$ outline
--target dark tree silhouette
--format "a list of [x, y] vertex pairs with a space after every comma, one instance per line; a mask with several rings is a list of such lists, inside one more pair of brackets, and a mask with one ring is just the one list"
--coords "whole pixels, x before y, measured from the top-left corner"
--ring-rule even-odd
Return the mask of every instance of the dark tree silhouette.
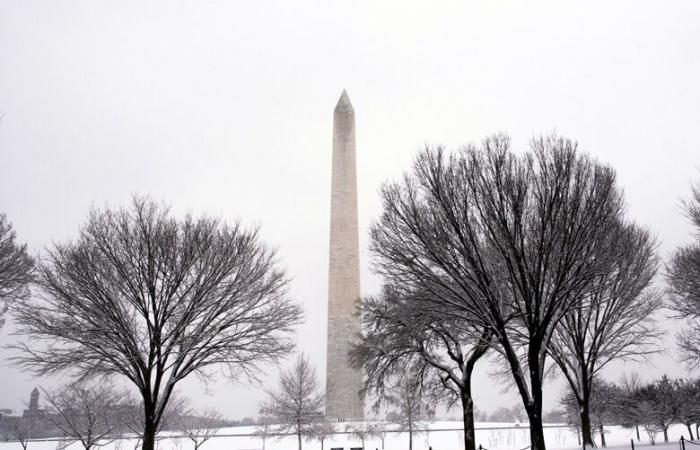
[[678, 341], [683, 360], [693, 369], [700, 367], [700, 184], [692, 189], [692, 199], [684, 203], [686, 213], [695, 229], [695, 239], [693, 243], [679, 248], [675, 251], [667, 268], [667, 277], [671, 298], [670, 307], [677, 313], [677, 317], [685, 322], [686, 328], [678, 334]]
[[532, 140], [530, 152], [520, 156], [511, 151], [508, 137], [497, 135], [484, 141], [481, 147], [470, 146], [458, 153], [448, 156], [442, 148], [427, 149], [419, 154], [412, 172], [399, 183], [387, 184], [382, 188], [383, 214], [371, 229], [371, 246], [376, 271], [393, 285], [431, 294], [423, 300], [459, 318], [482, 321], [481, 325], [493, 331], [496, 347], [506, 362], [529, 418], [531, 443], [534, 450], [543, 450], [545, 446], [542, 424], [542, 386], [545, 375], [549, 345], [555, 329], [565, 315], [592, 287], [600, 274], [609, 272], [611, 263], [604, 238], [623, 220], [624, 204], [613, 170], [579, 152], [575, 143], [556, 136]]
[[404, 373], [407, 367], [419, 367], [417, 373], [423, 390], [432, 390], [437, 398], [446, 397], [450, 404], [459, 402], [462, 410], [465, 449], [475, 450], [474, 411], [471, 387], [472, 374], [476, 363], [489, 349], [491, 334], [489, 330], [461, 319], [457, 320], [449, 314], [445, 314], [422, 299], [424, 295], [407, 292], [399, 287], [386, 285], [380, 297], [362, 299], [359, 311], [363, 321], [363, 331], [359, 342], [351, 349], [351, 361], [355, 366], [364, 368], [365, 375], [365, 391], [373, 390], [379, 400], [386, 394], [387, 383]]
[[700, 380], [677, 379], [672, 381], [674, 384], [676, 411], [677, 420], [686, 426], [690, 440], [700, 437], [693, 434], [692, 425], [696, 424], [696, 430], [700, 420]]
[[7, 219], [5, 214], [0, 214], [0, 328], [2, 328], [4, 321], [4, 314], [9, 306], [13, 304], [14, 301], [24, 299], [29, 295], [29, 284], [32, 278], [32, 274], [34, 263], [33, 259], [28, 255], [26, 244], [19, 245], [16, 241], [16, 234], [11, 224]]
[[225, 368], [232, 379], [242, 375], [255, 378], [260, 363], [275, 361], [289, 353], [294, 346], [289, 337], [292, 327], [300, 321], [302, 310], [287, 297], [287, 279], [277, 264], [275, 252], [261, 242], [257, 229], [248, 229], [238, 223], [228, 225], [210, 217], [174, 219], [166, 207], [146, 198], [135, 197], [129, 209], [92, 211], [77, 241], [53, 245], [38, 269], [39, 301], [20, 301], [15, 309], [19, 330], [29, 344], [16, 345], [22, 354], [16, 360], [22, 366], [38, 374], [49, 374], [67, 371], [79, 379], [103, 375], [121, 375], [135, 385], [142, 399], [143, 419], [143, 450], [153, 450], [155, 435], [175, 387], [181, 380], [195, 373], [205, 376], [218, 368]]
[[612, 228], [606, 238], [609, 258], [613, 261], [608, 271], [598, 276], [591, 290], [579, 299], [566, 313], [554, 332], [553, 338], [550, 342], [550, 352], [566, 379], [577, 402], [584, 445], [595, 447], [590, 416], [591, 400], [593, 388], [606, 386], [601, 381], [594, 385], [594, 378], [612, 360], [641, 358], [657, 350], [655, 344], [661, 333], [652, 317], [662, 306], [662, 297], [650, 287], [658, 267], [654, 242], [648, 232], [630, 224], [621, 224]]

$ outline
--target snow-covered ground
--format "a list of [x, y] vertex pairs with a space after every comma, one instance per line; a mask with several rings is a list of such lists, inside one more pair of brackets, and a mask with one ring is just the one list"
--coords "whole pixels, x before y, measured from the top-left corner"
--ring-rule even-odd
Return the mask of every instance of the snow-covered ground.
[[[478, 423], [476, 432], [477, 444], [489, 450], [519, 450], [529, 445], [528, 429], [526, 425], [515, 426], [511, 423]], [[459, 421], [432, 422], [429, 432], [424, 432], [414, 435], [414, 450], [458, 450], [463, 448]], [[217, 435], [203, 445], [200, 450], [262, 450], [262, 439], [254, 434], [257, 427], [236, 427], [218, 430]], [[575, 433], [562, 425], [546, 425], [545, 436], [548, 450], [571, 449], [579, 447]], [[630, 439], [635, 437], [635, 431], [619, 427], [606, 427], [606, 441], [611, 450], [631, 449]], [[663, 445], [663, 435], [657, 435], [657, 444], [653, 450], [679, 450], [678, 440], [683, 434], [687, 439], [687, 430], [684, 426], [674, 425], [669, 431], [669, 444]], [[339, 434], [326, 440], [324, 449], [360, 447], [362, 443], [350, 434]], [[297, 445], [295, 436], [286, 436], [281, 438], [268, 437], [265, 444], [265, 450], [296, 450]], [[189, 450], [193, 448], [192, 443], [185, 438], [165, 437], [158, 441], [158, 449], [163, 450]], [[390, 433], [385, 440], [385, 450], [404, 450], [408, 448], [408, 435], [404, 433]], [[133, 450], [136, 440], [123, 439], [100, 448], [107, 450]], [[55, 441], [36, 441], [29, 444], [28, 450], [57, 450], [59, 442]], [[377, 437], [366, 440], [365, 446], [366, 450], [381, 449], [381, 442]], [[641, 442], [635, 441], [635, 449], [649, 449], [649, 442], [645, 432], [641, 430]], [[20, 444], [15, 442], [0, 442], [0, 450], [21, 450]], [[321, 450], [320, 442], [304, 440], [303, 445], [304, 450]], [[700, 450], [700, 446], [688, 443], [685, 450]], [[81, 446], [75, 442], [65, 450], [80, 450]]]

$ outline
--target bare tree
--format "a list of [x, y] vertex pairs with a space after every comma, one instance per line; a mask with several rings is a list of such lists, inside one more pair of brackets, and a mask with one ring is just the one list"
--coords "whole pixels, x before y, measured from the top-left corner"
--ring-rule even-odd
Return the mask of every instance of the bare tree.
[[[135, 396], [131, 394], [125, 394], [123, 406], [118, 410], [118, 417], [121, 428], [136, 438], [135, 440], [134, 449], [142, 448], [144, 440], [145, 419], [144, 410], [140, 396]], [[161, 439], [161, 432], [167, 430], [174, 430], [180, 428], [187, 410], [189, 401], [185, 398], [173, 393], [162, 415], [155, 432], [154, 441]]]
[[637, 407], [634, 395], [642, 387], [642, 383], [638, 373], [624, 374], [620, 384], [620, 392], [615, 413], [616, 420], [624, 427], [629, 428], [635, 427], [636, 437], [637, 441], [641, 441], [639, 426], [644, 422], [644, 417], [640, 414], [641, 410]]
[[324, 450], [324, 446], [325, 442], [328, 437], [336, 434], [337, 432], [335, 425], [328, 420], [324, 419], [314, 423], [311, 425], [307, 435], [309, 439], [315, 440], [319, 442], [321, 446], [321, 450]]
[[442, 148], [428, 149], [419, 154], [412, 172], [400, 183], [386, 184], [382, 189], [383, 215], [371, 228], [371, 246], [376, 271], [395, 286], [401, 286], [408, 291], [426, 291], [432, 294], [423, 300], [470, 321], [477, 319], [494, 333], [494, 340], [508, 367], [529, 418], [532, 450], [545, 450], [542, 422], [542, 386], [546, 371], [549, 345], [555, 329], [564, 316], [591, 287], [599, 275], [611, 269], [604, 247], [609, 230], [622, 221], [624, 207], [621, 193], [616, 184], [614, 171], [579, 152], [575, 143], [556, 136], [532, 140], [530, 152], [521, 156], [511, 152], [509, 139], [501, 134], [484, 140], [482, 147], [471, 146], [448, 157]]
[[85, 450], [90, 450], [95, 447], [99, 447], [112, 442], [117, 438], [121, 423], [117, 416], [123, 405], [123, 395], [108, 383], [101, 382], [92, 384], [84, 383], [76, 383], [67, 385], [55, 392], [43, 391], [46, 402], [45, 408], [38, 410], [37, 414], [45, 421], [53, 425], [72, 441], [79, 441]]
[[4, 427], [11, 439], [16, 440], [21, 446], [23, 450], [27, 450], [29, 442], [37, 435], [37, 426], [38, 424], [37, 417], [33, 415], [29, 415], [24, 417], [1, 417]]
[[29, 284], [32, 278], [32, 274], [34, 263], [33, 259], [28, 255], [26, 244], [19, 245], [16, 241], [16, 234], [11, 224], [7, 219], [5, 214], [0, 213], [0, 328], [2, 328], [4, 321], [4, 314], [11, 303], [16, 300], [25, 299], [29, 293]]
[[257, 426], [255, 430], [255, 434], [261, 437], [262, 441], [262, 450], [265, 450], [266, 443], [267, 437], [271, 435], [272, 431], [273, 419], [268, 415], [263, 413], [259, 417], [257, 422]]
[[371, 438], [373, 435], [372, 425], [368, 422], [357, 422], [359, 423], [350, 424], [345, 427], [346, 432], [360, 440], [361, 444], [361, 448], [364, 450], [367, 439]]
[[267, 415], [280, 424], [279, 432], [292, 430], [297, 437], [299, 450], [302, 450], [302, 437], [310, 432], [312, 425], [322, 417], [325, 396], [320, 390], [316, 377], [315, 370], [309, 361], [304, 355], [300, 354], [292, 368], [280, 374], [279, 387], [277, 391], [268, 391], [268, 400], [261, 406], [261, 414]]
[[15, 310], [20, 332], [33, 345], [17, 344], [22, 353], [16, 362], [38, 374], [49, 374], [67, 371], [79, 379], [102, 375], [120, 374], [136, 386], [143, 400], [143, 450], [153, 450], [155, 434], [177, 383], [194, 373], [205, 375], [218, 367], [227, 368], [229, 377], [255, 376], [261, 363], [277, 360], [291, 351], [294, 345], [289, 336], [293, 326], [301, 320], [301, 309], [288, 299], [286, 275], [277, 265], [275, 252], [262, 243], [257, 229], [248, 229], [237, 223], [231, 226], [207, 217], [177, 219], [171, 216], [168, 208], [149, 199], [135, 197], [129, 209], [92, 211], [77, 241], [53, 246], [40, 266], [38, 280], [42, 300], [19, 302]]
[[652, 317], [662, 306], [662, 297], [650, 287], [657, 270], [657, 259], [655, 253], [655, 244], [648, 232], [632, 224], [621, 224], [617, 227], [612, 227], [606, 239], [611, 265], [607, 271], [599, 275], [591, 290], [584, 295], [565, 314], [554, 332], [550, 345], [550, 353], [566, 379], [577, 402], [584, 445], [595, 447], [590, 416], [592, 390], [597, 386], [605, 387], [604, 382], [594, 383], [594, 379], [607, 364], [614, 360], [640, 358], [657, 351], [656, 342], [662, 334]]
[[430, 405], [421, 386], [420, 380], [413, 368], [407, 368], [406, 374], [398, 379], [389, 391], [390, 393], [387, 397], [388, 403], [396, 408], [394, 416], [399, 430], [408, 433], [409, 439], [409, 450], [413, 450], [413, 441], [414, 435], [420, 432], [422, 426], [428, 421], [426, 420], [430, 415]]
[[676, 419], [686, 426], [691, 442], [696, 437], [700, 439], [700, 436], [693, 436], [692, 425], [696, 424], [696, 431], [700, 420], [700, 380], [677, 379], [673, 381], [675, 403], [676, 405]]
[[684, 203], [686, 213], [695, 229], [695, 241], [691, 244], [678, 248], [673, 255], [667, 269], [667, 278], [671, 299], [670, 306], [685, 323], [686, 328], [678, 334], [678, 341], [682, 357], [689, 367], [694, 369], [700, 367], [700, 183], [692, 189], [692, 199]]
[[222, 417], [220, 413], [212, 409], [208, 409], [200, 412], [190, 412], [186, 414], [180, 422], [180, 427], [184, 434], [193, 444], [194, 450], [197, 450], [217, 433], [222, 421]]
[[386, 421], [378, 421], [380, 422], [375, 422], [371, 424], [370, 430], [372, 435], [378, 438], [381, 442], [382, 450], [384, 450], [385, 446], [385, 442], [387, 435], [391, 432], [391, 428]]
[[469, 321], [455, 318], [419, 299], [430, 293], [416, 293], [409, 295], [390, 285], [385, 285], [381, 297], [362, 299], [360, 309], [363, 325], [363, 331], [359, 342], [352, 347], [350, 358], [353, 365], [363, 368], [366, 375], [364, 391], [373, 390], [380, 400], [388, 381], [403, 373], [408, 366], [420, 367], [417, 372], [424, 390], [433, 389], [437, 397], [446, 397], [450, 405], [459, 402], [462, 411], [465, 449], [472, 450], [476, 449], [474, 426], [474, 406], [471, 391], [471, 378], [476, 363], [489, 349], [492, 332], [480, 326], [473, 327]]
[[655, 434], [662, 431], [664, 438], [664, 442], [668, 442], [668, 429], [672, 423], [677, 420], [678, 408], [674, 392], [673, 383], [665, 374], [661, 379], [643, 386], [633, 393], [633, 402], [639, 410], [638, 416], [643, 419], [643, 426], [648, 433], [651, 441], [655, 442]]

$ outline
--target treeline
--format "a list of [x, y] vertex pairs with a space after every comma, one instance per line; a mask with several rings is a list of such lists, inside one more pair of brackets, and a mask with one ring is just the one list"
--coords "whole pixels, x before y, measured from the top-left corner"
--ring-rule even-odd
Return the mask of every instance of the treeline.
[[[145, 421], [143, 403], [127, 391], [114, 387], [111, 383], [103, 381], [99, 383], [82, 382], [69, 384], [53, 391], [42, 390], [44, 399], [39, 408], [26, 410], [23, 416], [0, 416], [0, 435], [3, 439], [16, 441], [26, 450], [29, 446], [31, 440], [45, 438], [58, 438], [64, 440], [66, 445], [77, 441], [85, 450], [103, 446], [118, 439], [129, 438], [133, 440], [135, 449], [143, 445]], [[239, 423], [225, 420], [217, 411], [209, 409], [198, 410], [191, 407], [188, 400], [182, 397], [176, 397], [168, 405], [154, 437], [159, 440], [162, 432], [170, 431], [191, 441], [195, 450], [210, 438], [218, 428]]]
[[[636, 429], [636, 438], [640, 441], [640, 427], [646, 435], [650, 443], [655, 444], [660, 433], [663, 437], [664, 442], [668, 442], [668, 430], [672, 424], [683, 424], [687, 429], [686, 439], [692, 440], [699, 437], [700, 425], [700, 379], [671, 378], [664, 376], [659, 379], [645, 384], [634, 377], [624, 380], [620, 383], [612, 383], [599, 379], [595, 380], [590, 410], [591, 420], [599, 437], [601, 445], [606, 447], [604, 425], [618, 425]], [[571, 393], [562, 399], [562, 409], [569, 424], [580, 434], [581, 424], [578, 404]]]

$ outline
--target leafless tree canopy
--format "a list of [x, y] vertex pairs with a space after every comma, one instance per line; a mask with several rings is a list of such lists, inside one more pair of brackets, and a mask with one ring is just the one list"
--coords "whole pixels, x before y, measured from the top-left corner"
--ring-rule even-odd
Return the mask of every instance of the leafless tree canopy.
[[677, 314], [679, 318], [686, 321], [686, 329], [679, 334], [678, 340], [683, 360], [693, 369], [700, 367], [700, 184], [692, 189], [692, 199], [684, 203], [687, 214], [695, 229], [695, 241], [689, 245], [678, 248], [674, 254], [667, 269], [667, 278], [671, 295], [671, 307]]
[[198, 450], [210, 439], [215, 435], [221, 425], [222, 417], [220, 413], [212, 409], [208, 409], [199, 412], [192, 411], [183, 416], [179, 427], [184, 433], [188, 440], [192, 442], [194, 450]]
[[6, 215], [0, 213], [0, 329], [4, 323], [4, 314], [10, 304], [15, 300], [25, 299], [29, 293], [29, 284], [31, 280], [34, 262], [27, 252], [26, 244], [21, 245], [16, 242], [16, 234], [12, 227], [11, 223], [7, 220]]
[[175, 219], [166, 207], [144, 198], [134, 198], [130, 209], [92, 211], [76, 242], [54, 245], [41, 263], [38, 272], [41, 300], [19, 302], [15, 310], [21, 332], [32, 345], [19, 345], [22, 354], [17, 360], [22, 366], [40, 374], [68, 371], [80, 379], [100, 375], [122, 374], [135, 385], [143, 398], [145, 423], [144, 450], [152, 450], [154, 433], [177, 383], [193, 373], [205, 374], [207, 368], [226, 367], [230, 376], [255, 376], [259, 363], [276, 360], [291, 351], [293, 343], [289, 338], [293, 327], [301, 319], [301, 308], [288, 299], [286, 275], [277, 265], [275, 252], [261, 242], [257, 229], [248, 229], [238, 223], [228, 225], [210, 217]]
[[10, 438], [17, 441], [24, 450], [27, 450], [31, 439], [33, 439], [39, 435], [39, 430], [41, 427], [41, 423], [35, 415], [29, 415], [26, 417], [10, 417], [0, 416], [0, 423], [7, 433]]
[[324, 450], [325, 442], [328, 437], [333, 435], [337, 433], [335, 425], [331, 422], [325, 419], [323, 419], [311, 425], [309, 430], [307, 434], [307, 439], [315, 440], [319, 442], [321, 446], [321, 450]]
[[294, 365], [290, 370], [282, 372], [280, 376], [279, 388], [275, 391], [268, 391], [268, 400], [261, 406], [261, 414], [268, 416], [273, 420], [281, 425], [278, 430], [282, 432], [292, 430], [297, 436], [299, 450], [302, 448], [302, 437], [310, 432], [312, 425], [322, 419], [325, 396], [320, 390], [314, 368], [304, 355], [299, 355]]
[[590, 290], [567, 312], [555, 330], [553, 338], [550, 343], [550, 353], [563, 373], [578, 404], [581, 416], [580, 421], [584, 444], [595, 447], [589, 414], [590, 399], [594, 389], [605, 384], [601, 382], [594, 384], [594, 379], [603, 367], [615, 359], [638, 358], [658, 350], [656, 343], [661, 333], [652, 316], [662, 307], [662, 297], [650, 287], [657, 270], [657, 258], [655, 254], [655, 244], [648, 232], [632, 224], [621, 224], [611, 230], [606, 238], [609, 257], [612, 262], [607, 272], [600, 274]]
[[355, 366], [362, 367], [366, 375], [365, 391], [373, 390], [379, 401], [387, 395], [386, 388], [398, 377], [403, 376], [407, 367], [416, 367], [418, 379], [424, 390], [431, 390], [435, 398], [446, 398], [449, 404], [459, 403], [463, 413], [465, 448], [473, 450], [475, 446], [473, 415], [473, 402], [471, 394], [471, 378], [475, 364], [487, 351], [490, 345], [491, 333], [489, 329], [466, 320], [458, 319], [426, 302], [422, 293], [407, 294], [405, 290], [386, 285], [381, 296], [362, 299], [360, 306], [363, 328], [362, 337], [351, 351], [351, 361]]
[[409, 438], [409, 450], [413, 450], [413, 440], [414, 434], [418, 433], [422, 427], [434, 413], [431, 409], [431, 405], [425, 395], [418, 377], [412, 368], [407, 368], [406, 374], [397, 380], [391, 390], [391, 394], [388, 398], [389, 404], [395, 407], [394, 416], [399, 430], [407, 433]]
[[124, 396], [108, 383], [101, 382], [92, 384], [84, 383], [71, 384], [55, 392], [44, 391], [44, 396], [46, 400], [46, 407], [38, 412], [40, 417], [60, 430], [65, 437], [80, 442], [84, 449], [87, 450], [110, 443], [116, 438], [121, 427], [120, 415], [124, 405]]
[[492, 330], [499, 350], [507, 362], [528, 414], [533, 450], [545, 449], [542, 427], [542, 383], [545, 373], [548, 347], [556, 326], [577, 301], [589, 291], [600, 273], [608, 273], [611, 262], [604, 249], [605, 239], [611, 228], [622, 221], [624, 206], [613, 170], [591, 159], [577, 150], [575, 143], [556, 136], [533, 140], [530, 151], [521, 156], [511, 152], [509, 139], [501, 134], [485, 140], [480, 147], [471, 146], [449, 156], [442, 148], [427, 149], [418, 156], [412, 173], [405, 176], [403, 182], [384, 185], [382, 190], [383, 214], [371, 230], [371, 249], [375, 257], [374, 268], [395, 286], [404, 286], [406, 290], [430, 292], [429, 301], [459, 317], [481, 320], [483, 326]]

